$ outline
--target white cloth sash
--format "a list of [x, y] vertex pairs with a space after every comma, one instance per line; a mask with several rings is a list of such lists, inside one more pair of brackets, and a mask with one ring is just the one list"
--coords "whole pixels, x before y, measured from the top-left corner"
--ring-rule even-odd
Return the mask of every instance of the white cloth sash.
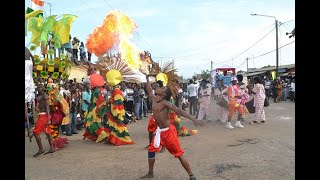
[[161, 136], [160, 138], [161, 132], [163, 132], [169, 130], [169, 127], [161, 129], [160, 128], [158, 125], [157, 128], [155, 132], [156, 133], [154, 139], [154, 147], [158, 148], [160, 146]]

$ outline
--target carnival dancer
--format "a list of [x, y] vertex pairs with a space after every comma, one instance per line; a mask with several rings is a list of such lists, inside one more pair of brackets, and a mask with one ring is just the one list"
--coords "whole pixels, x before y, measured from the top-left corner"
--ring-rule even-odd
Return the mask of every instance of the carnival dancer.
[[[62, 148], [67, 144], [69, 143], [67, 138], [61, 138], [60, 135], [59, 128], [63, 123], [67, 124], [69, 123], [70, 125], [69, 109], [69, 105], [65, 99], [63, 97], [59, 91], [58, 87], [53, 83], [52, 79], [49, 78], [48, 81], [47, 88], [49, 96], [49, 103], [51, 118], [50, 117], [51, 122], [49, 126], [50, 128], [50, 132], [53, 139], [53, 146], [55, 150], [58, 149]], [[71, 127], [68, 125], [66, 125], [66, 127]]]
[[[175, 112], [170, 110], [170, 123], [175, 126], [178, 136], [190, 136], [195, 134], [199, 131], [197, 130], [189, 130], [184, 126], [182, 125], [181, 120]], [[157, 125], [153, 116], [153, 114], [152, 113], [149, 119], [148, 128], [147, 128], [149, 135], [149, 145], [145, 147], [147, 148], [150, 145], [152, 138], [153, 137], [157, 127]], [[163, 87], [163, 82], [159, 80], [156, 84], [160, 87]], [[173, 97], [171, 97], [170, 102], [173, 104], [175, 104]], [[161, 151], [165, 149], [163, 148], [162, 148]]]
[[238, 118], [235, 124], [235, 126], [240, 128], [244, 128], [244, 126], [240, 123], [243, 112], [243, 110], [238, 101], [238, 100], [242, 98], [242, 93], [240, 88], [238, 84], [237, 85], [238, 81], [236, 77], [232, 77], [231, 79], [231, 83], [232, 83], [228, 88], [228, 96], [229, 100], [228, 105], [229, 105], [228, 110], [229, 110], [228, 119], [226, 126], [228, 129], [232, 129], [234, 128], [231, 124], [231, 120], [234, 114], [235, 108], [238, 112]]
[[106, 124], [107, 139], [107, 143], [110, 143], [116, 145], [123, 145], [134, 144], [130, 137], [128, 130], [124, 121], [125, 117], [124, 99], [123, 94], [118, 85], [122, 80], [122, 76], [120, 72], [120, 71], [114, 69], [109, 71], [106, 73], [107, 79], [109, 85], [114, 87], [108, 104], [108, 109], [107, 114], [108, 120]]
[[45, 153], [41, 140], [40, 135], [41, 131], [43, 131], [46, 135], [47, 136], [50, 147], [50, 149], [47, 153], [51, 153], [55, 152], [55, 149], [53, 145], [53, 139], [50, 133], [51, 133], [51, 130], [49, 126], [50, 122], [50, 112], [49, 108], [48, 95], [44, 92], [44, 88], [42, 84], [39, 84], [37, 87], [39, 95], [38, 98], [38, 104], [39, 112], [39, 117], [35, 124], [35, 126], [33, 130], [33, 135], [30, 137], [34, 136], [36, 140], [39, 150], [33, 157], [37, 157]]
[[90, 77], [90, 81], [92, 89], [91, 94], [91, 101], [86, 112], [84, 113], [85, 117], [85, 124], [86, 130], [84, 134], [83, 135], [83, 141], [87, 138], [97, 143], [102, 141], [106, 139], [108, 135], [105, 129], [102, 125], [102, 119], [105, 115], [107, 111], [107, 106], [104, 98], [101, 92], [103, 90], [102, 87], [105, 83], [105, 82], [102, 76], [98, 74], [91, 74]]
[[248, 93], [248, 89], [246, 87], [242, 88], [244, 87], [240, 87], [243, 92], [242, 98], [241, 98], [240, 102], [239, 102], [241, 106], [243, 109], [243, 114], [241, 120], [241, 121], [245, 121], [245, 115], [249, 113], [248, 109], [246, 107], [245, 103], [248, 102], [250, 97]]
[[203, 125], [203, 123], [199, 121], [186, 112], [180, 109], [170, 102], [170, 97], [171, 99], [172, 94], [169, 88], [165, 86], [161, 87], [157, 87], [155, 91], [155, 96], [152, 92], [152, 89], [149, 80], [148, 75], [146, 76], [147, 82], [147, 89], [149, 97], [152, 99], [152, 110], [155, 121], [157, 125], [157, 129], [148, 149], [148, 157], [149, 171], [147, 175], [141, 177], [141, 179], [148, 178], [154, 178], [153, 169], [155, 161], [155, 152], [158, 152], [162, 146], [166, 148], [170, 153], [180, 160], [182, 165], [188, 174], [190, 179], [196, 179], [191, 170], [190, 166], [188, 162], [183, 155], [184, 151], [181, 149], [176, 129], [174, 125], [170, 124], [169, 110], [172, 110], [178, 114], [183, 116], [193, 121], [195, 125]]

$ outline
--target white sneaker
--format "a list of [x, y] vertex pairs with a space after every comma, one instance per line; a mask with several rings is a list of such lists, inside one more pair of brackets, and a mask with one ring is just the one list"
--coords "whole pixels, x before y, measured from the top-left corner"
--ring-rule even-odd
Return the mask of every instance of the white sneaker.
[[230, 124], [232, 123], [228, 122], [226, 124], [226, 128], [231, 129], [235, 128]]
[[235, 126], [239, 128], [244, 128], [244, 127], [241, 123], [240, 121], [236, 121]]

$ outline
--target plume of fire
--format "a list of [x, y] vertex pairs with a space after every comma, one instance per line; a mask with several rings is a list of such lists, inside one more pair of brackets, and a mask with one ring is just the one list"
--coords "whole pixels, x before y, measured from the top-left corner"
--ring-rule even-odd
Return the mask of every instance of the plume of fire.
[[86, 43], [86, 46], [89, 52], [94, 53], [96, 56], [101, 57], [107, 52], [114, 47], [118, 49], [121, 55], [121, 59], [123, 59], [127, 64], [129, 68], [135, 70], [139, 70], [142, 63], [139, 55], [141, 50], [129, 41], [132, 37], [134, 30], [136, 30], [137, 26], [129, 17], [117, 10], [113, 10], [105, 18], [101, 26], [95, 28], [93, 32], [89, 36]]
[[98, 57], [100, 57], [104, 55], [107, 51], [113, 47], [115, 43], [118, 39], [116, 32], [116, 27], [117, 17], [113, 14], [108, 14], [105, 18], [102, 25], [95, 28], [91, 34], [89, 36], [86, 42], [86, 46], [89, 52], [90, 52], [94, 54]]

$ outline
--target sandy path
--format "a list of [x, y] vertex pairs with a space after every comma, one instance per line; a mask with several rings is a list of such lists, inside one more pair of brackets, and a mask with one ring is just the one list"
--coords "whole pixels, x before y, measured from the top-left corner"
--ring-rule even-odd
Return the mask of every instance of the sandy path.
[[[236, 128], [232, 130], [226, 129], [225, 126], [215, 121], [209, 122], [206, 127], [202, 127], [196, 128], [190, 120], [182, 119], [183, 124], [189, 129], [199, 129], [198, 134], [190, 137], [179, 137], [181, 145], [185, 152], [185, 156], [189, 161], [192, 169], [198, 180], [225, 179], [249, 180], [290, 179], [295, 179], [295, 103], [289, 102], [271, 103], [266, 109], [266, 114], [267, 122], [263, 124], [250, 125], [244, 122], [245, 129]], [[82, 141], [83, 129], [79, 134], [68, 137], [70, 144], [53, 154], [43, 155], [37, 158], [31, 156], [38, 151], [35, 139], [30, 144], [28, 138], [25, 139], [25, 161], [26, 179], [33, 180], [49, 180], [53, 179], [68, 180], [100, 180], [104, 179], [127, 180], [136, 179], [148, 172], [147, 157], [147, 152], [144, 148], [148, 142], [148, 134], [147, 129], [148, 117], [136, 123], [128, 124], [129, 133], [136, 144], [123, 146], [118, 146], [106, 145], [102, 143], [97, 144], [89, 140]], [[154, 171], [155, 175], [155, 180], [172, 179], [188, 179], [187, 174], [179, 162], [180, 161], [167, 152], [155, 154], [157, 158]], [[215, 120], [215, 104], [213, 104], [211, 113], [208, 119]], [[48, 143], [43, 134], [42, 139], [45, 150], [49, 149]], [[254, 115], [247, 115], [247, 121]], [[239, 141], [246, 141], [240, 145]]]

